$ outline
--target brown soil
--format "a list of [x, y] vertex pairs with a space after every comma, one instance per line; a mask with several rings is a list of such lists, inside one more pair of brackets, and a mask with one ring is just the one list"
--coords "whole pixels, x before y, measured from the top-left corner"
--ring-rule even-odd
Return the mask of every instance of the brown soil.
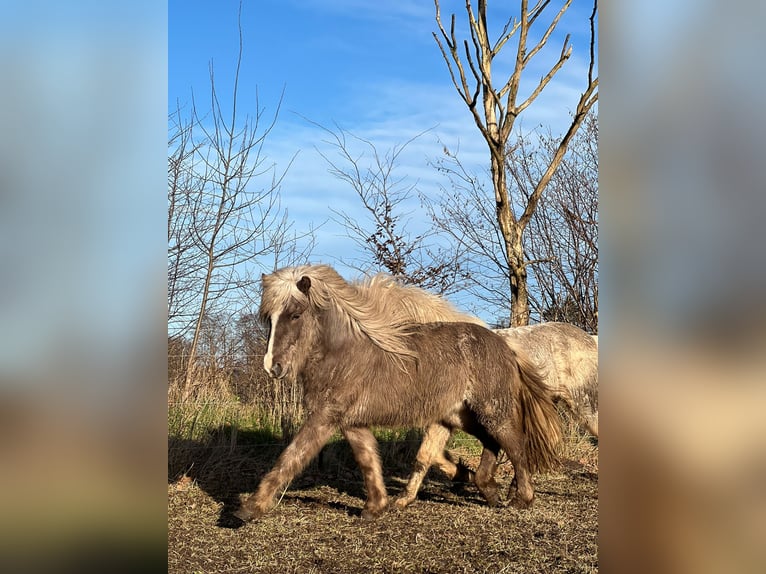
[[[358, 573], [563, 572], [596, 572], [598, 568], [597, 542], [598, 528], [598, 489], [597, 460], [566, 461], [561, 471], [535, 476], [536, 498], [533, 509], [520, 510], [510, 507], [488, 508], [474, 486], [453, 484], [434, 471], [429, 474], [416, 502], [404, 511], [391, 511], [374, 522], [360, 518], [364, 494], [359, 474], [347, 454], [314, 463], [287, 489], [280, 503], [269, 515], [244, 525], [232, 516], [241, 495], [253, 491], [278, 452], [279, 448], [272, 452], [251, 453], [248, 457], [208, 464], [203, 472], [174, 475], [168, 486], [168, 570], [172, 573]], [[403, 487], [407, 474], [407, 464], [393, 465], [383, 457], [389, 494], [395, 496]], [[502, 464], [497, 477], [502, 486], [509, 485], [513, 470]], [[477, 459], [469, 456], [468, 463], [475, 468]]]

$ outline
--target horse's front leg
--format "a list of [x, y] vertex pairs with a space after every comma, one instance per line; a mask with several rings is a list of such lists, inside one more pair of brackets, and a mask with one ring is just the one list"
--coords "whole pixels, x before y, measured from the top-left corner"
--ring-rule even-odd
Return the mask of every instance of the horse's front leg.
[[437, 461], [440, 468], [453, 479], [457, 471], [457, 467], [442, 454], [451, 433], [450, 429], [440, 424], [433, 424], [426, 428], [424, 437], [416, 456], [416, 462], [412, 473], [404, 490], [396, 499], [394, 503], [396, 508], [403, 509], [414, 501], [425, 477], [432, 464]]
[[240, 509], [234, 513], [240, 519], [246, 521], [264, 514], [274, 506], [274, 500], [277, 493], [288, 485], [292, 480], [319, 452], [332, 435], [335, 427], [327, 422], [325, 417], [314, 416], [308, 419], [285, 450], [281, 454], [272, 470], [264, 476], [258, 487], [257, 491], [243, 502]]
[[368, 428], [361, 427], [341, 429], [344, 436], [351, 446], [355, 459], [363, 475], [367, 497], [361, 517], [368, 519], [375, 518], [384, 512], [388, 504], [388, 498], [382, 474], [382, 466], [378, 449], [378, 444], [373, 434]]

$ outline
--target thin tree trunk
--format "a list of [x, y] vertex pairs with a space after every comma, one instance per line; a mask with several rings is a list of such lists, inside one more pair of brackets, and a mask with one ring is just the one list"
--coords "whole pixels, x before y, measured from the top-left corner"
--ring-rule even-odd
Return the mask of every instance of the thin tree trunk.
[[503, 155], [495, 150], [491, 158], [491, 170], [496, 203], [496, 213], [498, 225], [504, 241], [505, 255], [508, 271], [510, 299], [510, 322], [512, 326], [520, 326], [528, 324], [529, 318], [529, 304], [527, 286], [527, 277], [522, 238], [522, 229], [515, 218], [509, 198], [505, 165]]

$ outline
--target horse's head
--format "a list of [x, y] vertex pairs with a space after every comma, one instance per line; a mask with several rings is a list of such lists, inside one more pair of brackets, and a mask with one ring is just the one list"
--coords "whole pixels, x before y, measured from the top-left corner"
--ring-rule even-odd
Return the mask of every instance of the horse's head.
[[[283, 298], [281, 304], [273, 308], [262, 304], [262, 319], [269, 324], [269, 334], [267, 351], [264, 357], [264, 369], [273, 377], [280, 379], [290, 374], [295, 377], [303, 367], [309, 350], [313, 343], [313, 319], [308, 300], [308, 293], [312, 283], [308, 276], [304, 276], [293, 285], [295, 291], [295, 295]], [[264, 286], [267, 282], [269, 277], [264, 277]]]
[[[387, 352], [395, 361], [401, 360], [401, 356], [416, 356], [406, 343], [406, 336], [402, 328], [404, 312], [394, 312], [387, 299], [397, 298], [397, 291], [383, 287], [377, 291], [349, 284], [331, 267], [323, 265], [284, 268], [262, 278], [263, 287], [260, 316], [270, 327], [267, 351], [264, 358], [264, 368], [273, 377], [282, 378], [288, 375], [297, 376], [302, 372], [310, 355], [316, 357], [320, 354], [342, 356], [353, 345], [359, 342], [372, 344]], [[418, 308], [419, 300], [406, 301], [398, 306]]]

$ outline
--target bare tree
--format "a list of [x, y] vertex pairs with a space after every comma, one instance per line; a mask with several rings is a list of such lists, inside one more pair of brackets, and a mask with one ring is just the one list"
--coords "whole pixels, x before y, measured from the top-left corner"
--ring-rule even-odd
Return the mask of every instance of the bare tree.
[[192, 208], [195, 196], [201, 192], [202, 181], [196, 178], [190, 168], [200, 143], [194, 143], [194, 125], [184, 117], [180, 107], [169, 115], [168, 168], [168, 316], [169, 331], [176, 337], [182, 337], [189, 331], [195, 314], [194, 307], [197, 292], [195, 285], [204, 268], [204, 261], [199, 250], [195, 248], [192, 231]]
[[[421, 193], [421, 200], [435, 228], [447, 236], [457, 259], [455, 267], [458, 276], [456, 280], [472, 297], [471, 307], [477, 315], [497, 313], [497, 309], [510, 309], [510, 296], [508, 288], [510, 277], [509, 266], [502, 235], [498, 226], [494, 206], [486, 200], [488, 194], [484, 178], [469, 171], [460, 160], [459, 153], [452, 152], [444, 145], [444, 155], [433, 163], [435, 169], [446, 176], [449, 186], [443, 187], [435, 198]], [[508, 327], [508, 319], [501, 316], [496, 319], [497, 326]]]
[[[581, 129], [571, 142], [568, 151], [552, 178], [546, 192], [542, 197], [525, 233], [524, 243], [527, 260], [534, 262], [531, 266], [534, 288], [530, 289], [530, 303], [533, 311], [544, 320], [566, 321], [591, 332], [597, 332], [598, 321], [598, 123], [595, 115], [592, 111], [586, 118]], [[508, 163], [509, 174], [521, 192], [523, 201], [533, 192], [536, 184], [558, 146], [558, 138], [538, 136], [536, 143], [522, 137], [518, 138], [513, 160]]]
[[280, 171], [265, 157], [264, 144], [277, 119], [279, 108], [268, 119], [255, 94], [255, 116], [239, 114], [239, 81], [243, 50], [242, 28], [239, 24], [239, 43], [230, 101], [227, 110], [219, 98], [212, 62], [210, 66], [210, 106], [201, 114], [193, 97], [188, 121], [183, 122], [179, 111], [171, 129], [169, 157], [169, 306], [175, 318], [190, 317], [187, 329], [191, 334], [185, 392], [192, 390], [204, 324], [226, 309], [232, 317], [254, 289], [260, 271], [272, 268], [266, 261], [272, 256], [277, 263], [288, 253], [296, 256], [296, 243], [299, 238], [293, 233], [286, 213], [279, 205], [279, 186], [290, 164]]
[[[569, 126], [520, 214], [514, 212], [507, 181], [506, 162], [508, 143], [517, 117], [532, 104], [570, 57], [573, 51], [567, 34], [557, 60], [526, 97], [519, 96], [523, 73], [532, 60], [545, 46], [571, 4], [571, 0], [567, 0], [550, 20], [537, 41], [530, 42], [530, 30], [551, 3], [547, 0], [540, 0], [530, 8], [527, 0], [520, 0], [520, 16], [508, 20], [496, 40], [491, 40], [487, 22], [487, 0], [479, 0], [476, 12], [469, 0], [465, 1], [471, 41], [458, 42], [453, 13], [448, 33], [442, 22], [439, 1], [435, 0], [436, 20], [439, 30], [434, 36], [447, 66], [453, 85], [467, 106], [490, 150], [490, 164], [496, 220], [503, 239], [503, 247], [508, 264], [511, 299], [511, 325], [523, 325], [529, 322], [529, 296], [527, 282], [527, 261], [524, 255], [522, 235], [554, 173], [560, 164], [569, 144], [588, 112], [598, 100], [598, 78], [594, 77], [595, 57], [595, 20], [598, 3], [594, 0], [590, 21], [590, 59], [586, 88], [579, 98]], [[516, 37], [516, 53], [513, 71], [508, 79], [498, 85], [493, 78], [493, 62], [505, 45]]]
[[[596, 114], [590, 112], [548, 185], [523, 235], [524, 257], [529, 270], [529, 290], [530, 318], [534, 320], [562, 320], [596, 333], [598, 312], [598, 126]], [[460, 277], [473, 297], [491, 312], [510, 307], [510, 297], [507, 287], [510, 275], [504, 244], [492, 206], [486, 199], [485, 178], [470, 172], [461, 162], [458, 155], [445, 148], [445, 155], [435, 162], [435, 167], [447, 176], [451, 187], [442, 189], [437, 198], [421, 197], [434, 225], [450, 236], [461, 252]], [[534, 134], [519, 134], [513, 139], [506, 167], [508, 179], [514, 184], [516, 208], [523, 208], [559, 145], [559, 138]], [[496, 316], [496, 325], [505, 327], [510, 324], [510, 316]]]
[[[349, 237], [367, 253], [374, 269], [386, 272], [399, 278], [404, 282], [445, 294], [454, 289], [459, 269], [457, 253], [447, 251], [428, 241], [433, 234], [433, 230], [425, 230], [416, 236], [410, 231], [411, 223], [407, 206], [415, 197], [416, 183], [397, 173], [398, 161], [407, 146], [424, 134], [418, 134], [403, 144], [394, 146], [382, 153], [374, 143], [341, 129], [334, 131], [322, 127], [331, 137], [323, 142], [329, 145], [338, 158], [333, 158], [324, 152], [318, 151], [328, 165], [331, 174], [350, 186], [359, 198], [367, 216], [366, 221], [340, 210], [332, 210], [346, 229]], [[368, 265], [362, 271], [370, 271]]]

